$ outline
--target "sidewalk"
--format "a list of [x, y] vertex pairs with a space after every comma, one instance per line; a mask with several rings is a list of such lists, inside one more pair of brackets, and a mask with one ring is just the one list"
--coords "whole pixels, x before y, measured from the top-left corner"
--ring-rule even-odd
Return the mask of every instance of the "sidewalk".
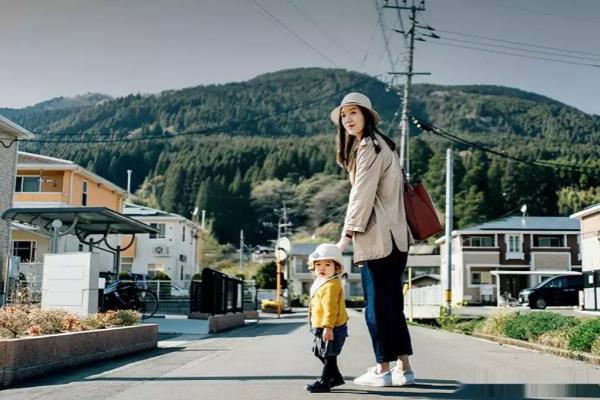
[[340, 360], [340, 368], [348, 384], [335, 389], [333, 394], [311, 395], [304, 390], [304, 385], [315, 380], [320, 372], [320, 363], [310, 354], [311, 340], [305, 312], [283, 315], [279, 320], [270, 315], [263, 315], [258, 323], [210, 336], [190, 334], [169, 337], [160, 342], [160, 348], [154, 351], [103, 363], [28, 382], [26, 386], [4, 390], [0, 394], [0, 398], [13, 400], [54, 399], [167, 399], [246, 399], [250, 400], [327, 398], [338, 399], [372, 399], [393, 397], [414, 398], [483, 398], [492, 394], [514, 399], [535, 397], [548, 398], [557, 394], [571, 398], [596, 398], [600, 396], [600, 368], [576, 361], [563, 359], [509, 346], [503, 346], [464, 335], [410, 326], [415, 354], [411, 359], [417, 375], [417, 385], [405, 388], [382, 388], [358, 387], [351, 381], [374, 363], [368, 333], [361, 313], [350, 310], [350, 336]]

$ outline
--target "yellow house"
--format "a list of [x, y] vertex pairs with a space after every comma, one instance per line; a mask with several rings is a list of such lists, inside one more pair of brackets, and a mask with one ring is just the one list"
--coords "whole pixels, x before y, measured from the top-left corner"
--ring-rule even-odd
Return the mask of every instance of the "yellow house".
[[68, 160], [61, 159], [19, 151], [17, 163], [17, 174], [15, 188], [14, 207], [61, 207], [104, 206], [120, 213], [123, 209], [123, 202], [127, 194], [125, 190], [105, 179]]
[[[19, 152], [17, 159], [17, 169], [14, 192], [13, 208], [74, 207], [105, 207], [120, 213], [123, 211], [123, 203], [127, 195], [125, 190], [105, 179], [68, 160], [23, 152]], [[32, 230], [18, 229], [12, 229], [12, 255], [21, 258], [21, 271], [25, 273], [40, 274], [44, 254], [49, 252], [50, 242], [49, 238]], [[73, 239], [69, 240], [65, 239], [61, 243], [60, 251], [79, 251], [80, 246], [77, 240]], [[110, 252], [98, 248], [103, 255], [103, 259], [107, 269], [111, 269], [113, 256]]]

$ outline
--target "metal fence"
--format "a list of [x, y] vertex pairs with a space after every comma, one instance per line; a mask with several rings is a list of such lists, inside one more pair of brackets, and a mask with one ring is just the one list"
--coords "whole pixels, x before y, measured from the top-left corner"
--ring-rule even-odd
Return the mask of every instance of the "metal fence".
[[210, 268], [205, 268], [202, 272], [202, 282], [192, 281], [191, 285], [190, 312], [199, 312], [213, 315], [218, 314], [223, 314], [235, 312], [241, 312], [243, 309], [243, 282], [242, 280]]

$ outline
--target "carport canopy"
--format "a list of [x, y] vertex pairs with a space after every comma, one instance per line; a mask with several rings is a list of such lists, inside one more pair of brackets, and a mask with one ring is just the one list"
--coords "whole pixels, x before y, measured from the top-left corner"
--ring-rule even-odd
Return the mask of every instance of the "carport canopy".
[[40, 229], [44, 232], [52, 234], [54, 221], [59, 220], [62, 226], [58, 230], [61, 235], [72, 232], [80, 238], [92, 235], [125, 234], [150, 233], [157, 233], [157, 229], [105, 207], [50, 207], [48, 208], [16, 208], [8, 209], [2, 214], [2, 218], [10, 222], [15, 222]]

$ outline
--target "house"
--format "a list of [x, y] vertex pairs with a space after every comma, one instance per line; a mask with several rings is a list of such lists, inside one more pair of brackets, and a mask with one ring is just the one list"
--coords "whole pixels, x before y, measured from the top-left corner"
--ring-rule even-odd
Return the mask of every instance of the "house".
[[[120, 213], [127, 193], [124, 189], [69, 160], [24, 152], [19, 152], [16, 167], [16, 177], [14, 185], [14, 208], [105, 207]], [[33, 229], [13, 224], [12, 237], [12, 255], [20, 258], [20, 270], [27, 276], [39, 279], [42, 273], [43, 255], [50, 252], [50, 238]], [[114, 264], [114, 253], [100, 245], [93, 250], [100, 254], [101, 270], [112, 271]], [[80, 251], [83, 247], [76, 237], [69, 235], [62, 238], [59, 247], [60, 252]], [[109, 235], [107, 240], [115, 246], [123, 239], [116, 235]]]
[[600, 202], [572, 215], [571, 218], [578, 218], [581, 222], [581, 252], [582, 270], [584, 277], [584, 309], [591, 310], [600, 311]]
[[[520, 290], [530, 287], [551, 276], [569, 271], [581, 271], [580, 234], [580, 222], [566, 217], [550, 217], [510, 216], [452, 232], [452, 303], [480, 304], [497, 302], [497, 283], [494, 271], [501, 271], [500, 293], [508, 292], [516, 298]], [[441, 271], [442, 283], [447, 282], [448, 276], [446, 256], [446, 236], [435, 241], [441, 246]]]
[[[33, 134], [4, 117], [0, 116], [0, 154], [0, 214], [12, 207], [13, 199], [13, 190], [15, 185], [16, 167], [19, 139], [33, 139]], [[6, 221], [0, 219], [0, 305], [4, 304], [5, 300], [5, 289], [9, 255], [9, 244], [11, 241], [11, 233], [9, 225]]]
[[[415, 244], [410, 247], [407, 263], [407, 268], [404, 274], [404, 281], [406, 282], [408, 278], [408, 267], [412, 267], [413, 281], [417, 276], [426, 275], [430, 278], [421, 281], [421, 286], [425, 286], [439, 274], [440, 268], [440, 263], [439, 246], [435, 245], [421, 244]], [[308, 255], [316, 249], [317, 244], [301, 244], [293, 246], [292, 251], [290, 265], [290, 273], [292, 289], [294, 293], [308, 294], [311, 285], [314, 278], [308, 269]], [[345, 289], [347, 297], [363, 296], [360, 266], [353, 264], [353, 249], [351, 245], [343, 254], [346, 276], [347, 280]]]
[[166, 273], [172, 280], [181, 281], [189, 281], [194, 273], [200, 272], [200, 268], [202, 245], [202, 229], [200, 225], [179, 215], [151, 208], [125, 202], [123, 214], [158, 229], [158, 234], [138, 234], [134, 239], [134, 244], [122, 253], [120, 270], [135, 273], [153, 275], [160, 271]]
[[[288, 283], [290, 290], [293, 294], [309, 294], [311, 286], [314, 280], [314, 276], [308, 269], [308, 256], [317, 249], [318, 244], [294, 244], [288, 261], [289, 274], [288, 275]], [[345, 283], [345, 293], [346, 297], [361, 296], [363, 295], [360, 272], [360, 268], [353, 263], [353, 250], [351, 245], [343, 254]]]

